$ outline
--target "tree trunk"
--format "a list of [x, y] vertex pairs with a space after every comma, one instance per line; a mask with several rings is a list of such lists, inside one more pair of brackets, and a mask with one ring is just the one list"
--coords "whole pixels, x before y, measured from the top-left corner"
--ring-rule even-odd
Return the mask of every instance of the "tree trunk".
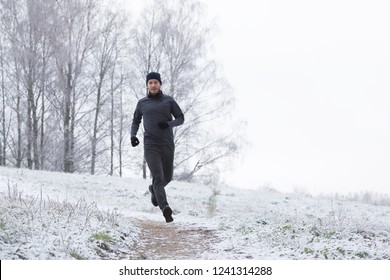
[[32, 149], [32, 140], [33, 136], [32, 129], [32, 118], [31, 97], [32, 93], [30, 92], [33, 91], [29, 88], [27, 91], [28, 100], [27, 105], [27, 166], [30, 170], [31, 169], [33, 168]]
[[124, 129], [124, 121], [123, 102], [123, 94], [121, 89], [120, 91], [120, 117], [119, 136], [119, 144], [118, 148], [119, 164], [119, 174], [121, 178], [123, 175], [123, 149]]
[[32, 138], [33, 148], [33, 152], [34, 168], [35, 170], [39, 170], [40, 166], [39, 158], [38, 141], [38, 136], [39, 132], [38, 123], [39, 121], [37, 117], [37, 109], [35, 105], [35, 100], [33, 99], [32, 114], [32, 121], [33, 121], [32, 125], [33, 140]]
[[28, 124], [28, 142], [27, 149], [28, 169], [39, 169], [39, 162], [38, 139], [38, 128], [37, 109], [35, 105], [35, 101], [34, 94], [32, 88], [31, 83], [28, 89], [28, 116], [27, 120]]
[[1, 128], [2, 134], [1, 132], [0, 147], [0, 166], [5, 166], [6, 164], [6, 134], [5, 113], [5, 99], [6, 97], [5, 90], [4, 59], [3, 45], [1, 40], [0, 45], [0, 52], [1, 80], [1, 87], [2, 105], [1, 112], [2, 110], [1, 119]]
[[71, 95], [72, 93], [71, 100], [71, 106], [70, 125], [70, 173], [73, 173], [75, 170], [75, 157], [74, 159], [75, 151], [75, 136], [76, 116], [76, 99], [77, 101], [76, 95], [76, 91], [74, 87], [71, 87]]
[[45, 93], [44, 89], [42, 89], [42, 93], [41, 108], [42, 111], [41, 114], [40, 141], [40, 149], [39, 147], [40, 153], [40, 160], [39, 158], [40, 164], [40, 169], [44, 170], [45, 158], [45, 151], [44, 147], [45, 139]]
[[110, 88], [111, 96], [111, 103], [110, 122], [110, 170], [109, 175], [112, 176], [113, 176], [114, 166], [114, 145], [115, 147], [114, 140], [114, 95], [114, 90], [113, 81], [114, 71], [112, 71], [111, 76], [111, 90]]
[[93, 130], [92, 145], [91, 164], [91, 172], [90, 172], [93, 176], [95, 173], [96, 151], [97, 142], [97, 138], [98, 122], [101, 104], [100, 105], [101, 99], [101, 92], [103, 81], [103, 76], [104, 75], [100, 74], [98, 87], [97, 90], [97, 98], [96, 103], [95, 114]]
[[16, 162], [16, 166], [17, 168], [21, 168], [22, 160], [22, 121], [21, 104], [20, 83], [20, 79], [18, 67], [16, 62], [15, 60], [16, 72], [16, 83], [17, 99], [16, 104], [17, 124], [17, 143]]
[[39, 158], [40, 164], [40, 169], [44, 169], [45, 153], [44, 145], [45, 143], [45, 115], [46, 111], [45, 100], [45, 85], [47, 77], [46, 76], [46, 69], [47, 65], [46, 56], [45, 49], [46, 51], [46, 42], [44, 41], [42, 57], [43, 61], [43, 66], [41, 78], [41, 109], [40, 140], [40, 160]]
[[64, 171], [67, 173], [73, 173], [73, 167], [71, 151], [71, 114], [70, 116], [71, 110], [71, 100], [72, 88], [71, 84], [72, 74], [72, 63], [68, 61], [67, 84], [66, 89], [64, 93], [64, 130]]

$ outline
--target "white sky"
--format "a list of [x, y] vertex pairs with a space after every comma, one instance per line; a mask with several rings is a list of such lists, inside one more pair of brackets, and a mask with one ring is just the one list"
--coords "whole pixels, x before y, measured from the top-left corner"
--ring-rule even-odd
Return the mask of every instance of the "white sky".
[[237, 100], [237, 117], [248, 121], [247, 136], [252, 145], [234, 165], [234, 172], [225, 176], [227, 182], [237, 187], [254, 188], [267, 184], [281, 190], [303, 189], [313, 193], [338, 191], [342, 193], [366, 190], [390, 193], [390, 16], [390, 2], [373, 0], [358, 1], [346, 0], [308, 1], [271, 0], [267, 1], [245, 0], [236, 1], [205, 0], [210, 18], [215, 18], [220, 32], [215, 39], [215, 57], [223, 66], [226, 77], [234, 88]]

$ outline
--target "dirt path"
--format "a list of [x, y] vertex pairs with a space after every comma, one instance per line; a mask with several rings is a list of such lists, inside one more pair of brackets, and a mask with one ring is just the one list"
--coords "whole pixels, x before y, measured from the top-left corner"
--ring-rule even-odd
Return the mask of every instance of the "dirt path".
[[210, 252], [212, 243], [219, 242], [216, 233], [212, 230], [205, 228], [190, 227], [186, 228], [180, 225], [175, 224], [175, 222], [167, 224], [161, 222], [146, 220], [138, 220], [134, 223], [141, 229], [140, 242], [131, 249], [135, 251], [134, 259], [151, 259], [155, 260], [162, 259], [195, 259], [200, 258], [202, 254]]

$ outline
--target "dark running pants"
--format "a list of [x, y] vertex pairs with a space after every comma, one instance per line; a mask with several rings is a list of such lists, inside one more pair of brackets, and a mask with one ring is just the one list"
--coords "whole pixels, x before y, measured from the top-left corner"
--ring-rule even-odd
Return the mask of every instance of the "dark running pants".
[[145, 158], [152, 175], [152, 179], [153, 189], [155, 195], [160, 209], [163, 210], [168, 204], [165, 190], [165, 186], [172, 180], [173, 172], [174, 150], [174, 146], [164, 145], [145, 145], [144, 152]]

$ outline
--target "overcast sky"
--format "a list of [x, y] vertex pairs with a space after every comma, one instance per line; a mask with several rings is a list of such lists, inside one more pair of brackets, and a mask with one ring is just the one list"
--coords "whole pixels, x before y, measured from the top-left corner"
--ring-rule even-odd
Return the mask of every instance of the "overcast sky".
[[267, 1], [251, 0], [206, 0], [210, 18], [215, 18], [220, 31], [215, 39], [215, 57], [223, 66], [226, 77], [234, 89], [237, 101], [236, 117], [248, 121], [247, 137], [251, 145], [234, 165], [234, 172], [225, 175], [227, 182], [238, 187], [255, 188], [266, 185], [282, 190], [304, 189], [312, 193], [329, 192], [339, 192], [343, 193], [366, 190], [390, 194], [390, 16], [390, 2], [370, 0], [363, 1], [341, 0], [314, 1], [310, 0], [271, 0]]

